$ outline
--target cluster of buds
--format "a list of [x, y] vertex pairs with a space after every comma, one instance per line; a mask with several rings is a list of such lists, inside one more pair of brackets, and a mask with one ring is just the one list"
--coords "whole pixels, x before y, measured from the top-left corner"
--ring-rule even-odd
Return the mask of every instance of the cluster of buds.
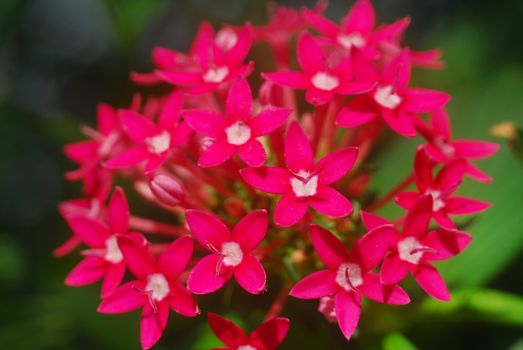
[[[374, 10], [369, 0], [358, 0], [339, 25], [322, 16], [326, 4], [322, 1], [313, 9], [273, 8], [267, 26], [225, 26], [215, 33], [210, 23], [202, 23], [188, 54], [160, 47], [153, 49], [154, 72], [131, 74], [131, 79], [138, 85], [163, 85], [170, 90], [162, 97], [136, 95], [128, 108], [116, 109], [106, 104], [98, 105], [97, 128], [83, 128], [89, 139], [64, 146], [67, 157], [80, 165], [65, 177], [83, 182], [84, 198], [64, 202], [59, 206], [74, 235], [54, 252], [60, 257], [79, 248], [83, 259], [66, 278], [66, 285], [81, 286], [102, 280], [100, 312], [110, 314], [141, 309], [141, 346], [147, 350], [158, 341], [166, 327], [169, 311], [191, 318], [201, 313], [195, 296], [217, 292], [232, 279], [247, 293], [258, 295], [267, 289], [267, 276], [276, 281], [298, 275], [301, 281], [285, 281], [262, 325], [249, 336], [231, 322], [209, 311], [208, 320], [211, 328], [228, 349], [257, 350], [278, 348], [289, 328], [289, 319], [279, 317], [288, 295], [301, 299], [319, 299], [319, 310], [329, 322], [337, 323], [345, 338], [350, 339], [358, 325], [363, 297], [385, 304], [402, 305], [410, 303], [409, 296], [398, 284], [410, 273], [422, 289], [433, 298], [445, 301], [451, 299], [444, 281], [433, 263], [451, 258], [466, 248], [472, 237], [457, 226], [452, 216], [477, 213], [488, 208], [489, 203], [453, 195], [465, 177], [487, 183], [492, 179], [470, 162], [496, 153], [498, 146], [489, 142], [453, 139], [445, 107], [451, 96], [444, 92], [408, 86], [412, 67], [441, 68], [438, 50], [415, 52], [401, 45], [401, 38], [409, 23], [408, 17], [376, 28]], [[426, 142], [417, 148], [410, 176], [377, 199], [369, 195], [368, 185], [375, 167], [368, 167], [370, 154], [379, 151], [378, 142], [389, 136], [393, 141], [397, 134], [408, 139], [420, 134]], [[116, 179], [132, 189], [154, 208], [171, 214], [171, 224], [131, 214], [123, 188], [112, 186]], [[255, 61], [246, 61], [253, 44], [266, 44], [272, 50], [276, 71], [255, 73]], [[375, 214], [382, 206], [395, 203], [407, 213], [390, 221]], [[254, 96], [248, 78], [261, 76], [264, 80]], [[283, 261], [291, 261], [294, 274], [289, 274]]]

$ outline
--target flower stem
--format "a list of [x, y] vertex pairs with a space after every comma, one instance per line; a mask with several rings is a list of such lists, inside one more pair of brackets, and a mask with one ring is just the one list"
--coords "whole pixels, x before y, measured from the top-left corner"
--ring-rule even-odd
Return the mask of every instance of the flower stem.
[[292, 283], [286, 282], [279, 293], [274, 301], [271, 305], [264, 319], [264, 322], [269, 320], [278, 316], [286, 301], [289, 295], [289, 291], [291, 290]]
[[380, 199], [371, 204], [367, 209], [368, 211], [373, 212], [377, 210], [386, 204], [396, 196], [400, 192], [406, 188], [414, 182], [414, 175], [411, 173], [400, 183], [392, 189], [384, 196]]

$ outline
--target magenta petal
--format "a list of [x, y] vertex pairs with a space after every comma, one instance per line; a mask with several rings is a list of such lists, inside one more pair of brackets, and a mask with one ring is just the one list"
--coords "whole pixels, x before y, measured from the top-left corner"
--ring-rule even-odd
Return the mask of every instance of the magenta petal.
[[70, 144], [64, 145], [64, 152], [67, 158], [73, 160], [78, 163], [82, 163], [88, 161], [95, 161], [98, 156], [99, 144], [97, 141], [90, 140], [86, 141], [82, 141]]
[[150, 349], [152, 347], [158, 342], [167, 324], [169, 313], [169, 308], [168, 303], [161, 301], [163, 302], [157, 302], [157, 311], [155, 312], [150, 303], [145, 303], [142, 313], [140, 325], [140, 335], [141, 345], [144, 350]]
[[348, 260], [348, 256], [346, 248], [343, 243], [336, 238], [333, 234], [324, 228], [316, 225], [311, 225], [311, 241], [320, 259], [330, 270], [337, 270], [340, 264]]
[[312, 27], [316, 30], [324, 35], [332, 37], [336, 37], [339, 32], [338, 26], [333, 22], [326, 18], [316, 13], [314, 10], [304, 9], [302, 13], [305, 21]]
[[257, 137], [269, 134], [283, 125], [291, 112], [291, 110], [286, 108], [279, 108], [270, 106], [266, 108], [256, 116], [250, 120], [249, 125], [253, 134], [253, 137]]
[[140, 244], [130, 237], [123, 235], [119, 235], [117, 238], [118, 246], [124, 257], [128, 269], [139, 279], [146, 279], [151, 274], [156, 272], [156, 264], [151, 254], [147, 251], [147, 247]]
[[314, 209], [323, 214], [333, 217], [343, 217], [351, 214], [353, 210], [353, 207], [350, 201], [339, 192], [330, 187], [318, 187], [318, 193], [311, 199], [310, 204]]
[[248, 342], [256, 346], [256, 349], [260, 349], [273, 350], [277, 349], [287, 335], [290, 323], [289, 319], [280, 317], [278, 317], [269, 320], [263, 323], [254, 330], [251, 334]]
[[239, 147], [239, 153], [240, 159], [248, 165], [252, 167], [258, 167], [264, 164], [267, 158], [265, 150], [261, 142], [255, 139], [252, 139], [243, 145]]
[[56, 257], [62, 257], [68, 254], [78, 247], [82, 242], [82, 241], [78, 236], [74, 235], [73, 235], [58, 247], [53, 250], [53, 256]]
[[106, 314], [116, 314], [129, 312], [139, 308], [147, 301], [147, 297], [142, 293], [137, 290], [144, 290], [145, 284], [140, 281], [132, 281], [126, 283], [119, 287], [112, 293], [103, 299], [97, 310], [98, 312]]
[[347, 174], [353, 167], [357, 159], [358, 153], [358, 149], [354, 147], [346, 147], [330, 154], [321, 159], [315, 166], [319, 171], [319, 180], [320, 184], [327, 185], [331, 184], [337, 181]]
[[[201, 259], [192, 270], [188, 278], [187, 285], [188, 289], [194, 294], [209, 294], [219, 289], [224, 286], [231, 276], [231, 269], [227, 268], [223, 266], [219, 266], [220, 256], [216, 254], [211, 254]], [[218, 267], [221, 267], [221, 271], [217, 271]]]
[[105, 135], [108, 135], [114, 131], [119, 130], [120, 126], [120, 122], [118, 118], [117, 111], [111, 106], [105, 103], [99, 103], [97, 106], [97, 125], [100, 132]]
[[336, 318], [341, 331], [346, 338], [350, 339], [356, 328], [359, 322], [360, 315], [361, 311], [361, 298], [359, 294], [341, 291], [336, 294], [335, 301]]
[[298, 89], [306, 89], [310, 85], [310, 81], [308, 76], [300, 72], [282, 71], [277, 72], [265, 73], [261, 75], [267, 80], [271, 81], [276, 84], [293, 88]]
[[224, 59], [228, 64], [230, 66], [236, 66], [241, 64], [245, 59], [248, 54], [252, 44], [253, 40], [253, 32], [252, 28], [250, 24], [246, 24], [239, 33], [237, 42], [225, 55]]
[[182, 55], [176, 51], [166, 48], [157, 46], [152, 49], [152, 59], [154, 63], [157, 67], [162, 68], [168, 69], [172, 67], [176, 63], [177, 57]]
[[439, 109], [439, 110], [431, 114], [429, 119], [433, 129], [436, 134], [443, 137], [444, 139], [448, 139], [452, 137], [451, 131], [451, 127], [447, 111], [444, 109]]
[[202, 21], [200, 24], [195, 37], [189, 51], [189, 56], [194, 56], [198, 59], [201, 66], [205, 67], [208, 65], [209, 57], [209, 48], [213, 45], [214, 35], [214, 31], [212, 25], [206, 21]]
[[312, 273], [295, 284], [289, 294], [290, 295], [296, 298], [303, 299], [317, 299], [326, 296], [332, 295], [336, 293], [338, 286], [335, 281], [336, 276], [335, 272], [328, 270], [323, 270]]
[[383, 118], [390, 128], [399, 134], [408, 137], [413, 137], [417, 134], [414, 126], [408, 114], [400, 109], [394, 110], [383, 108], [381, 110]]
[[426, 194], [417, 198], [412, 207], [407, 214], [403, 226], [403, 231], [404, 235], [409, 236], [424, 237], [426, 234], [432, 217], [433, 201], [431, 194]]
[[81, 286], [90, 284], [95, 282], [99, 280], [104, 276], [105, 270], [105, 264], [104, 260], [98, 257], [94, 256], [90, 256], [83, 259], [69, 274], [65, 280], [65, 284], [69, 286]]
[[455, 223], [452, 220], [444, 211], [440, 210], [441, 211], [434, 212], [433, 215], [434, 219], [437, 223], [439, 225], [443, 228], [450, 229], [455, 229], [456, 227]]
[[358, 261], [365, 271], [373, 270], [383, 259], [390, 245], [392, 237], [396, 231], [392, 225], [383, 225], [385, 226], [380, 226], [370, 231], [360, 238], [357, 242], [350, 254], [352, 260]]
[[219, 165], [223, 163], [231, 157], [235, 151], [235, 147], [229, 144], [224, 140], [218, 139], [213, 142], [207, 149], [203, 150], [198, 161], [198, 165], [202, 167], [213, 167]]
[[446, 209], [447, 213], [457, 215], [462, 215], [478, 213], [487, 209], [492, 205], [486, 202], [469, 198], [463, 197], [453, 197], [446, 200]]
[[303, 218], [306, 213], [308, 206], [307, 201], [301, 201], [297, 199], [293, 194], [287, 194], [283, 195], [276, 205], [274, 213], [274, 222], [279, 226], [284, 227], [288, 227], [293, 225]]
[[184, 103], [183, 94], [180, 90], [175, 90], [167, 96], [158, 119], [158, 124], [162, 129], [169, 130], [173, 128], [179, 121], [182, 108]]
[[[229, 229], [219, 218], [212, 214], [201, 210], [192, 209], [190, 210], [186, 210], [185, 214], [187, 223], [192, 233], [192, 236], [204, 247], [212, 251], [215, 249], [221, 249], [221, 246], [224, 241], [229, 240], [231, 235]], [[209, 248], [209, 244], [213, 246]]]
[[410, 112], [415, 113], [428, 113], [436, 111], [442, 107], [450, 101], [450, 95], [446, 93], [438, 91], [426, 89], [421, 89], [417, 88], [415, 89], [408, 89], [403, 103], [404, 107]]
[[356, 32], [364, 35], [368, 35], [373, 30], [375, 23], [375, 16], [374, 9], [370, 0], [358, 0], [352, 7], [349, 12], [346, 18], [343, 20], [342, 27], [343, 32], [347, 33]]
[[240, 244], [243, 252], [249, 252], [256, 248], [266, 235], [268, 224], [268, 215], [266, 210], [256, 210], [246, 215], [237, 223], [232, 232], [232, 239]]
[[255, 188], [267, 193], [282, 194], [286, 192], [289, 188], [289, 173], [287, 169], [275, 167], [259, 167], [257, 168], [247, 168], [240, 170], [240, 174], [247, 183]]
[[234, 81], [229, 91], [228, 96], [226, 102], [226, 109], [228, 116], [234, 119], [245, 119], [251, 117], [252, 105], [252, 93], [249, 84], [245, 78], [239, 78]]
[[194, 85], [201, 84], [202, 80], [200, 73], [178, 72], [171, 71], [165, 70], [157, 70], [155, 72], [158, 77], [164, 81], [171, 84], [181, 86], [190, 86]]
[[445, 165], [439, 172], [435, 180], [436, 185], [440, 190], [445, 191], [447, 195], [453, 192], [462, 181], [465, 170], [466, 163], [462, 160], [457, 160], [452, 162]]
[[408, 49], [404, 49], [401, 53], [396, 56], [385, 68], [382, 74], [382, 84], [389, 85], [395, 85], [399, 93], [403, 94], [405, 92], [409, 82], [410, 78], [411, 69], [410, 54]]
[[358, 287], [361, 292], [367, 297], [371, 299], [382, 303], [394, 305], [405, 305], [409, 303], [410, 299], [406, 292], [400, 287], [394, 284], [386, 285], [381, 283], [378, 274], [370, 273], [365, 276], [365, 280], [362, 285]]
[[427, 264], [422, 264], [417, 267], [413, 274], [415, 279], [422, 289], [424, 289], [427, 294], [436, 299], [443, 301], [450, 301], [450, 295], [446, 285], [442, 277], [434, 266]]
[[127, 150], [111, 159], [107, 161], [103, 164], [105, 168], [112, 169], [117, 169], [130, 167], [139, 164], [145, 160], [149, 157], [149, 153], [145, 147], [136, 147]]
[[420, 196], [418, 192], [409, 191], [407, 192], [403, 192], [398, 194], [395, 198], [395, 203], [399, 205], [401, 207], [408, 210], [412, 207], [418, 197]]
[[193, 251], [193, 242], [190, 236], [184, 236], [177, 239], [169, 245], [159, 258], [159, 268], [166, 277], [170, 280], [177, 280], [180, 275], [185, 269], [191, 258]]
[[479, 159], [483, 158], [488, 157], [496, 153], [499, 149], [499, 145], [495, 143], [482, 141], [468, 140], [455, 140], [452, 144], [456, 153], [461, 157], [466, 158], [475, 159]]
[[326, 104], [331, 101], [334, 97], [334, 93], [333, 91], [329, 91], [321, 90], [312, 87], [308, 89], [307, 88], [305, 99], [306, 97], [307, 102], [315, 106], [320, 106]]
[[298, 123], [293, 122], [289, 127], [285, 140], [285, 150], [284, 154], [287, 167], [293, 172], [297, 174], [301, 170], [310, 170], [314, 157], [313, 152], [308, 139], [306, 135]]
[[192, 317], [196, 316], [199, 312], [198, 306], [193, 296], [187, 289], [177, 282], [175, 282], [170, 284], [171, 294], [169, 298], [169, 305], [173, 311], [184, 316], [188, 317]]
[[475, 180], [484, 183], [490, 183], [494, 180], [493, 179], [492, 177], [485, 173], [473, 164], [467, 162], [466, 166], [465, 167], [467, 175], [474, 179]]
[[[360, 97], [356, 97], [355, 99], [351, 100], [347, 106], [341, 109], [337, 116], [336, 121], [337, 125], [342, 127], [351, 128], [362, 125], [374, 119], [378, 115], [374, 109], [370, 107], [363, 109], [365, 106], [362, 107], [358, 106], [353, 106], [353, 102]], [[367, 101], [366, 97], [363, 101]]]
[[364, 225], [367, 230], [371, 230], [380, 226], [386, 225], [390, 225], [392, 223], [391, 222], [377, 215], [361, 210], [360, 213], [361, 218]]
[[227, 124], [227, 119], [223, 116], [215, 112], [210, 112], [212, 111], [194, 109], [194, 110], [189, 109], [184, 112], [184, 119], [189, 126], [194, 130], [199, 133], [203, 135], [215, 138], [221, 138], [224, 134], [224, 130]]
[[129, 110], [119, 110], [119, 117], [122, 124], [122, 127], [129, 137], [136, 142], [140, 143], [144, 141], [145, 138], [153, 136], [158, 133], [158, 129], [156, 125], [149, 119], [143, 116], [136, 112]]
[[244, 255], [243, 260], [234, 270], [234, 276], [239, 285], [246, 291], [252, 294], [256, 295], [260, 293], [265, 290], [266, 284], [266, 273], [261, 263], [254, 257], [250, 255]]
[[122, 262], [117, 264], [108, 264], [106, 268], [104, 279], [102, 284], [101, 293], [102, 298], [106, 297], [114, 291], [122, 281], [125, 275], [126, 269], [125, 263]]
[[314, 73], [325, 69], [325, 59], [323, 51], [315, 40], [310, 33], [305, 32], [298, 38], [297, 47], [297, 54], [298, 62], [300, 66], [304, 71]]
[[130, 215], [129, 210], [128, 203], [124, 192], [121, 187], [116, 187], [116, 188], [110, 200], [108, 207], [108, 221], [110, 226], [114, 233], [127, 233], [129, 226], [128, 224]]
[[429, 252], [424, 254], [424, 258], [430, 260], [444, 260], [452, 257], [463, 251], [468, 246], [472, 239], [471, 235], [465, 232], [454, 230], [438, 230], [434, 231], [431, 231], [422, 242], [423, 245], [434, 249], [436, 253]]
[[215, 335], [226, 345], [230, 348], [235, 348], [239, 345], [247, 343], [248, 339], [244, 331], [232, 322], [224, 318], [217, 314], [208, 311], [208, 322], [210, 327]]
[[147, 162], [145, 167], [144, 172], [145, 175], [149, 175], [155, 172], [165, 161], [167, 157], [168, 152], [164, 152], [164, 153], [158, 155], [154, 155], [150, 156]]
[[400, 259], [396, 253], [392, 253], [387, 255], [383, 261], [380, 272], [380, 279], [383, 284], [394, 284], [399, 282], [405, 278], [409, 271], [409, 264]]
[[111, 234], [109, 231], [107, 226], [101, 222], [97, 220], [86, 217], [72, 217], [67, 220], [69, 225], [74, 233], [78, 237], [90, 247], [100, 248], [105, 247], [105, 241], [109, 238]]

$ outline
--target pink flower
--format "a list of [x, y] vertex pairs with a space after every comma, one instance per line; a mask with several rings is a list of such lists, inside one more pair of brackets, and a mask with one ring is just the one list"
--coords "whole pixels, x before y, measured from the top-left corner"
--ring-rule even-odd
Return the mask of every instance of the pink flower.
[[266, 273], [262, 265], [256, 257], [252, 255], [253, 250], [258, 246], [265, 236], [268, 224], [267, 212], [263, 210], [256, 210], [243, 217], [236, 225], [232, 231], [216, 216], [201, 210], [186, 210], [186, 219], [193, 236], [202, 246], [212, 253], [200, 260], [191, 272], [188, 279], [188, 289], [195, 294], [208, 294], [220, 289], [233, 276], [243, 289], [252, 294], [259, 294], [265, 289], [266, 281]]
[[334, 308], [337, 321], [342, 332], [347, 339], [351, 337], [357, 326], [360, 316], [362, 295], [373, 300], [386, 304], [401, 305], [408, 304], [411, 300], [402, 288], [394, 284], [386, 285], [382, 284], [377, 274], [371, 272], [382, 260], [388, 248], [394, 232], [392, 225], [383, 225], [370, 231], [359, 239], [351, 252], [347, 252], [345, 245], [331, 233], [322, 227], [311, 225], [311, 237], [312, 243], [322, 262], [326, 265], [327, 269], [318, 271], [309, 275], [297, 283], [290, 292], [291, 296], [302, 299], [317, 299], [327, 296], [334, 296], [335, 300]]
[[169, 245], [159, 258], [155, 260], [144, 246], [125, 236], [118, 236], [117, 241], [125, 260], [127, 267], [137, 279], [126, 283], [121, 286], [103, 300], [98, 308], [99, 312], [107, 314], [116, 314], [129, 312], [142, 307], [141, 324], [141, 344], [143, 349], [149, 349], [159, 340], [166, 326], [170, 309], [177, 313], [191, 318], [199, 313], [198, 307], [193, 297], [184, 286], [177, 281], [179, 277], [184, 271], [191, 257], [193, 250], [193, 243], [189, 235], [179, 238]]
[[214, 333], [227, 347], [218, 349], [223, 350], [273, 350], [277, 349], [284, 339], [287, 334], [289, 327], [289, 319], [280, 317], [274, 318], [264, 322], [259, 326], [247, 337], [244, 331], [232, 322], [217, 314], [208, 312], [208, 321], [211, 328]]
[[124, 235], [140, 244], [145, 242], [142, 236], [137, 233], [128, 233], [129, 211], [127, 200], [122, 189], [117, 187], [110, 200], [107, 210], [107, 224], [99, 219], [77, 214], [68, 216], [67, 220], [76, 237], [85, 243], [90, 248], [81, 252], [85, 257], [67, 276], [65, 283], [70, 286], [81, 286], [93, 283], [103, 278], [101, 293], [103, 298], [115, 290], [122, 280], [125, 273], [125, 265], [123, 256], [117, 244], [117, 235]]
[[213, 139], [212, 144], [202, 151], [198, 164], [203, 167], [212, 167], [223, 163], [233, 155], [238, 154], [243, 161], [251, 166], [260, 166], [266, 161], [266, 153], [262, 145], [257, 138], [270, 133], [283, 125], [290, 113], [290, 109], [271, 107], [267, 108], [252, 118], [252, 93], [248, 83], [244, 78], [239, 78], [233, 84], [229, 92], [226, 103], [226, 116], [206, 110], [198, 109], [185, 111], [184, 117], [189, 126], [199, 133]]
[[283, 195], [275, 207], [274, 220], [277, 225], [287, 227], [295, 224], [305, 215], [309, 205], [319, 212], [332, 217], [341, 217], [351, 214], [353, 207], [349, 200], [330, 186], [349, 172], [352, 168], [357, 158], [358, 149], [353, 147], [347, 147], [327, 155], [315, 164], [313, 152], [305, 134], [299, 125], [294, 122], [290, 126], [285, 141], [285, 150], [284, 154], [287, 168], [271, 167], [250, 168], [242, 169], [240, 173], [246, 182], [252, 186], [264, 192]]
[[[383, 262], [380, 273], [381, 283], [390, 284], [398, 283], [410, 272], [421, 287], [431, 296], [437, 299], [445, 301], [450, 300], [450, 295], [442, 277], [431, 262], [449, 259], [459, 253], [467, 247], [472, 238], [468, 233], [455, 230], [441, 229], [428, 231], [431, 218], [433, 201], [431, 195], [423, 195], [418, 198], [403, 220], [403, 233], [395, 232], [389, 251]], [[362, 219], [368, 230], [390, 223], [388, 221], [370, 213], [362, 212]]]
[[[362, 93], [369, 91], [375, 85], [374, 70], [370, 65], [366, 65], [364, 60], [357, 53], [347, 58], [341, 58], [336, 55], [331, 55], [328, 60], [325, 53], [315, 40], [309, 33], [305, 32], [299, 37], [297, 47], [298, 62], [303, 72], [282, 71], [262, 74], [264, 78], [277, 84], [290, 87], [295, 89], [306, 90], [306, 100], [310, 103], [316, 105], [322, 105], [331, 101], [335, 95], [350, 95]], [[357, 65], [358, 69], [354, 69]]]
[[421, 118], [416, 119], [416, 128], [420, 133], [428, 142], [424, 148], [428, 156], [436, 162], [445, 164], [457, 159], [466, 159], [465, 172], [473, 178], [481, 182], [489, 182], [493, 179], [468, 161], [470, 159], [481, 159], [494, 155], [499, 149], [499, 145], [491, 142], [462, 139], [454, 140], [452, 136], [448, 115], [445, 109], [441, 109], [431, 114], [429, 123], [425, 123]]
[[199, 30], [190, 52], [190, 57], [193, 64], [187, 67], [168, 69], [160, 69], [156, 71], [156, 75], [166, 82], [183, 88], [189, 94], [201, 94], [214, 91], [222, 84], [233, 80], [240, 76], [248, 76], [252, 70], [253, 64], [242, 65], [252, 45], [252, 28], [248, 23], [239, 30], [229, 27], [222, 28], [215, 36], [211, 25], [207, 22], [203, 22]]
[[436, 222], [443, 227], [451, 229], [455, 228], [455, 225], [448, 215], [462, 215], [478, 213], [489, 208], [491, 204], [479, 200], [453, 195], [461, 182], [465, 171], [465, 162], [462, 160], [455, 160], [443, 166], [439, 171], [436, 177], [433, 177], [432, 172], [434, 164], [428, 157], [422, 146], [420, 146], [417, 151], [414, 163], [414, 171], [415, 181], [418, 192], [409, 191], [400, 193], [395, 199], [396, 203], [403, 208], [409, 210], [414, 204], [418, 197], [428, 194], [432, 195], [432, 215]]
[[183, 104], [183, 96], [181, 92], [175, 90], [167, 99], [159, 116], [156, 124], [150, 119], [134, 111], [128, 110], [120, 110], [119, 114], [121, 123], [125, 132], [135, 145], [113, 158], [105, 162], [105, 167], [109, 169], [118, 169], [130, 167], [146, 161], [145, 174], [149, 174], [153, 172], [164, 163], [171, 149], [186, 142], [189, 135], [189, 130], [185, 123], [179, 121], [180, 114]]
[[443, 92], [433, 90], [416, 88], [407, 88], [410, 78], [411, 64], [408, 50], [403, 50], [397, 57], [386, 66], [382, 74], [377, 87], [368, 94], [355, 97], [341, 110], [337, 117], [337, 125], [344, 127], [355, 127], [366, 123], [380, 115], [395, 132], [408, 137], [412, 137], [416, 135], [413, 118], [421, 113], [429, 113], [439, 110], [450, 100], [450, 95]]

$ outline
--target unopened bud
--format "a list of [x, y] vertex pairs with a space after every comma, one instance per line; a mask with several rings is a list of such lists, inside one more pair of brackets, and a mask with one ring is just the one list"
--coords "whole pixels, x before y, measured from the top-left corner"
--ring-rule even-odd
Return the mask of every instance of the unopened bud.
[[505, 121], [500, 123], [499, 123], [492, 126], [490, 130], [491, 135], [498, 137], [507, 139], [512, 141], [516, 139], [517, 137], [517, 128], [514, 122], [510, 121]]
[[291, 262], [297, 265], [301, 265], [302, 264], [306, 261], [307, 257], [303, 249], [297, 249], [297, 250], [293, 251], [290, 258], [291, 258]]
[[149, 184], [151, 190], [159, 201], [166, 205], [171, 206], [176, 206], [180, 204], [184, 199], [184, 191], [182, 186], [179, 181], [171, 177], [164, 175], [156, 175], [150, 179]]

